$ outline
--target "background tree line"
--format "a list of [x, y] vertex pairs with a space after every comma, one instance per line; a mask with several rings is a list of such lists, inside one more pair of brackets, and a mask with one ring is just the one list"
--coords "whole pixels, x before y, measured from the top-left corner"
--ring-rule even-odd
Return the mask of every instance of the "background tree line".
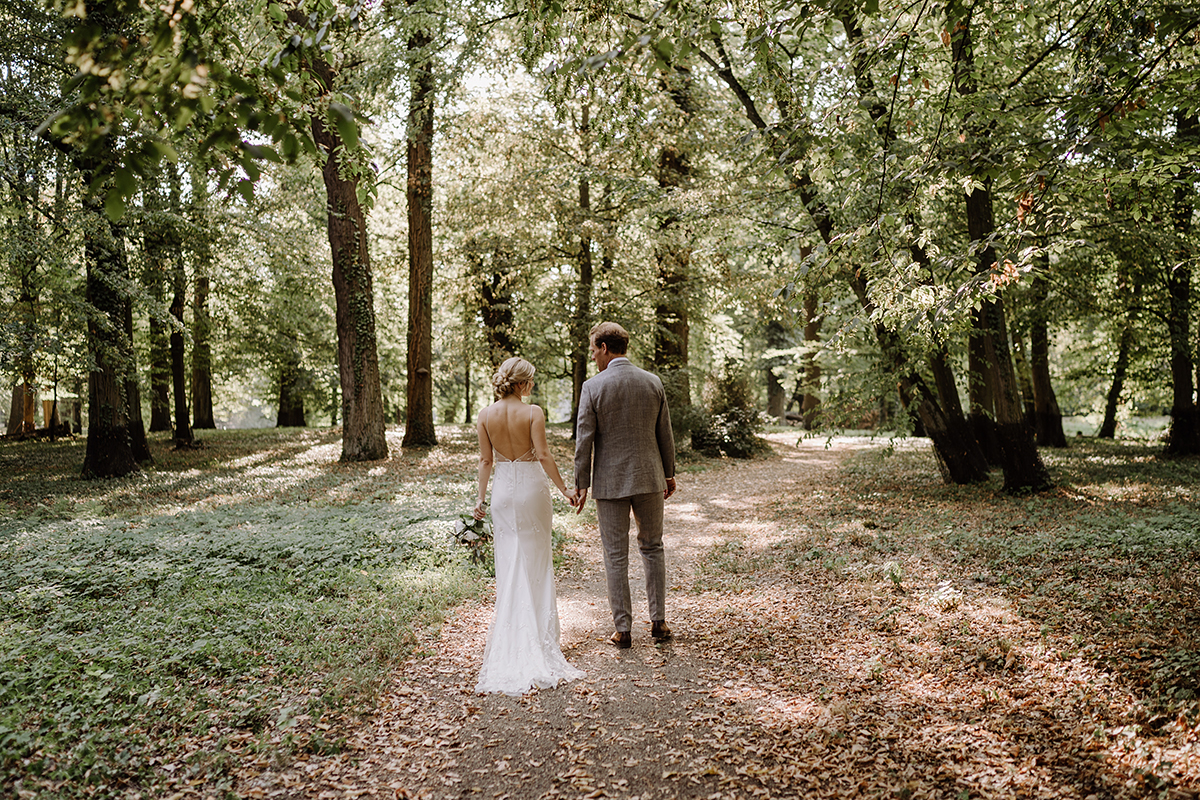
[[178, 446], [215, 421], [213, 407], [269, 397], [279, 424], [342, 424], [344, 460], [386, 458], [385, 422], [405, 424], [404, 447], [436, 444], [435, 421], [467, 421], [490, 398], [487, 379], [495, 363], [514, 351], [534, 361], [544, 379], [537, 397], [557, 420], [573, 419], [586, 367], [586, 331], [599, 319], [620, 319], [635, 335], [636, 356], [665, 378], [680, 432], [707, 442], [738, 404], [797, 413], [805, 426], [879, 424], [929, 435], [944, 479], [967, 484], [999, 466], [1011, 492], [1049, 486], [1037, 446], [1066, 446], [1061, 411], [1104, 412], [1098, 434], [1113, 436], [1122, 404], [1171, 413], [1168, 453], [1199, 451], [1200, 328], [1194, 302], [1199, 15], [1173, 3], [1059, 2], [1034, 8], [981, 2], [591, 5], [584, 9], [436, 2], [260, 2], [227, 8], [177, 0], [149, 10], [126, 0], [40, 4], [0, 0], [4, 56], [0, 141], [4, 163], [3, 367], [14, 386], [10, 433], [33, 426], [32, 387], [53, 386], [88, 399], [88, 475], [122, 475], [150, 456], [143, 429], [174, 429]]

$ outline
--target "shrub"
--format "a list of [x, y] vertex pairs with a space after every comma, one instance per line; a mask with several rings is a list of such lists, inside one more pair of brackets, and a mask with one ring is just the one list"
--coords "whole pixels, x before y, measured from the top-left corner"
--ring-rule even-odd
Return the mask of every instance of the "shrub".
[[694, 425], [691, 440], [693, 449], [706, 455], [714, 457], [724, 454], [735, 458], [750, 458], [766, 451], [769, 445], [757, 435], [766, 428], [767, 418], [756, 406], [749, 378], [743, 365], [732, 359], [727, 359], [722, 374], [716, 381], [708, 414]]

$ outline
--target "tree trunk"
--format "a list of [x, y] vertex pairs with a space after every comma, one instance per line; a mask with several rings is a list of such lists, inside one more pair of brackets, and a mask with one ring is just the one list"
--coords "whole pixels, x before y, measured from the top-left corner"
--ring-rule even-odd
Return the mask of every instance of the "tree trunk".
[[[139, 375], [136, 358], [136, 350], [133, 346], [134, 327], [131, 298], [125, 298], [125, 329], [126, 339], [129, 344], [129, 355], [128, 370], [126, 374], [125, 394], [128, 405], [128, 428], [132, 454], [139, 464], [152, 463], [153, 459], [148, 444], [141, 404]], [[125, 261], [122, 233], [119, 227], [114, 226], [114, 235], [120, 243], [122, 260]], [[126, 278], [129, 271], [126, 266]]]
[[481, 255], [476, 255], [474, 259], [480, 274], [480, 311], [488, 346], [489, 366], [496, 368], [505, 360], [516, 354], [518, 347], [513, 335], [514, 325], [514, 303], [512, 292], [510, 259], [511, 255], [495, 248], [491, 255], [492, 264], [489, 271]]
[[972, 330], [968, 337], [968, 399], [969, 411], [967, 417], [973, 435], [989, 467], [1000, 465], [1002, 461], [999, 439], [996, 430], [994, 400], [987, 378], [987, 367], [983, 337], [979, 332], [983, 311], [973, 311]]
[[[1031, 433], [1022, 419], [1017, 385], [1008, 339], [1003, 297], [996, 295], [984, 299], [981, 311], [973, 316], [973, 336], [978, 337], [986, 370], [986, 382], [991, 389], [1005, 481], [1005, 490], [1011, 493], [1042, 490], [1053, 485], [1042, 461]], [[969, 238], [978, 250], [977, 273], [986, 274], [996, 269], [997, 260], [990, 240], [995, 230], [990, 175], [980, 172], [976, 177], [981, 184], [965, 195]], [[970, 12], [961, 19], [949, 19], [955, 83], [958, 93], [964, 97], [976, 93]], [[979, 149], [971, 159], [982, 164], [990, 160], [987, 151], [990, 131], [986, 123], [968, 117], [966, 123], [968, 142]]]
[[407, 191], [409, 258], [409, 293], [407, 355], [407, 402], [404, 447], [429, 447], [437, 444], [433, 418], [432, 317], [433, 260], [432, 241], [432, 145], [434, 130], [435, 79], [431, 57], [427, 52], [432, 40], [426, 30], [420, 29], [408, 40], [408, 50], [420, 60], [412, 65], [407, 148]]
[[6, 433], [10, 436], [17, 436], [32, 435], [36, 430], [36, 409], [37, 393], [35, 388], [28, 383], [20, 382], [14, 386], [11, 400], [10, 411]]
[[[820, 341], [820, 330], [823, 317], [819, 312], [819, 297], [815, 290], [806, 291], [803, 299], [805, 324], [803, 330], [803, 338], [805, 346], [802, 357], [803, 371], [803, 397], [801, 404], [802, 427], [806, 430], [812, 430], [816, 427], [820, 408], [821, 368], [817, 358], [817, 348]], [[809, 248], [805, 247], [802, 253], [804, 257], [808, 256]]]
[[213, 411], [212, 390], [211, 320], [208, 308], [208, 300], [210, 291], [211, 249], [208, 235], [207, 178], [203, 171], [196, 169], [191, 178], [193, 223], [198, 229], [199, 233], [193, 245], [194, 263], [193, 267], [194, 281], [192, 329], [191, 387], [192, 397], [192, 423], [194, 429], [212, 429], [216, 428]]
[[465, 347], [464, 360], [464, 395], [465, 405], [464, 424], [468, 425], [472, 424], [472, 417], [471, 372], [471, 366], [470, 349]]
[[[874, 56], [865, 43], [865, 38], [858, 20], [857, 12], [852, 4], [839, 5], [840, 20], [853, 50], [851, 61], [860, 104], [866, 107], [882, 146], [884, 164], [896, 136], [889, 107], [876, 91], [870, 68]], [[943, 419], [948, 427], [946, 435], [949, 440], [963, 442], [969, 453], [957, 453], [955, 460], [972, 465], [964, 469], [964, 474], [977, 476], [981, 472], [986, 476], [987, 460], [979, 445], [972, 445], [971, 425], [963, 413], [956, 383], [944, 344], [929, 355], [929, 365], [933, 375]], [[922, 244], [921, 227], [910, 207], [905, 213], [906, 222], [913, 230], [909, 246], [914, 262], [932, 277], [932, 266], [926, 247]], [[924, 431], [924, 419], [931, 415], [918, 413], [915, 417], [916, 429]], [[901, 180], [899, 184], [905, 195], [911, 196], [913, 190], [910, 181]]]
[[21, 344], [18, 352], [11, 354], [24, 388], [23, 398], [17, 413], [17, 434], [32, 435], [36, 432], [36, 355], [43, 333], [39, 330], [38, 309], [39, 286], [38, 267], [42, 257], [41, 233], [37, 219], [36, 205], [41, 188], [41, 176], [34, 159], [20, 158], [13, 167], [10, 181], [16, 213], [9, 226], [9, 249], [11, 262], [19, 282], [19, 294], [13, 312], [16, 323], [15, 337]]
[[[964, 484], [987, 480], [986, 465], [973, 438], [954, 428], [920, 375], [913, 369], [897, 337], [881, 325], [875, 325], [875, 334], [888, 363], [900, 378], [900, 399], [910, 411], [914, 410], [930, 437], [941, 474], [949, 482]], [[720, 61], [700, 53], [713, 67], [718, 77], [729, 87], [744, 109], [749, 120], [758, 130], [768, 136], [768, 145], [781, 163], [795, 163], [791, 141], [776, 132], [787, 130], [788, 126], [770, 126], [758, 111], [753, 100], [735, 75], [720, 36], [713, 36]], [[822, 239], [827, 245], [833, 242], [833, 223], [828, 206], [821, 198], [813, 175], [802, 168], [791, 175], [792, 189], [798, 193]], [[869, 299], [866, 280], [859, 271], [848, 270], [847, 279], [860, 302], [865, 316], [869, 319], [875, 307]], [[786, 122], [791, 104], [784, 102], [778, 105]]]
[[[372, 270], [369, 255], [366, 215], [357, 195], [360, 179], [353, 169], [344, 170], [339, 154], [345, 145], [339, 133], [320, 116], [314, 115], [312, 125], [314, 139], [326, 158], [322, 171], [327, 197], [327, 229], [332, 258], [332, 280], [335, 294], [339, 376], [341, 389], [343, 426], [341, 461], [352, 462], [384, 459], [388, 456], [381, 385], [377, 352]], [[334, 74], [330, 64], [316, 59], [310, 65], [325, 87], [333, 87]]]
[[658, 301], [655, 308], [656, 321], [653, 360], [655, 371], [663, 382], [669, 408], [678, 415], [691, 405], [688, 366], [689, 313], [687, 300], [690, 283], [686, 270], [691, 256], [690, 249], [674, 246], [669, 246], [658, 251]]
[[[1193, 398], [1193, 365], [1190, 337], [1191, 291], [1192, 274], [1190, 236], [1194, 211], [1194, 193], [1189, 179], [1177, 182], [1174, 191], [1173, 221], [1176, 244], [1172, 259], [1174, 263], [1168, 265], [1167, 286], [1170, 301], [1167, 320], [1171, 351], [1172, 401], [1171, 418], [1166, 450], [1170, 455], [1190, 455], [1200, 453], [1200, 416]], [[1200, 122], [1196, 114], [1175, 113], [1176, 137], [1181, 143], [1194, 144], [1200, 137]]]
[[[787, 394], [784, 386], [775, 373], [776, 369], [785, 365], [787, 359], [777, 356], [766, 360], [764, 367], [764, 374], [767, 391], [767, 413], [781, 423], [785, 422]], [[766, 347], [770, 350], [786, 350], [791, 342], [787, 330], [780, 321], [773, 319], [768, 322], [765, 331]]]
[[149, 429], [152, 433], [172, 430], [170, 393], [172, 374], [172, 353], [169, 338], [169, 326], [157, 311], [164, 303], [165, 265], [173, 256], [160, 182], [155, 176], [146, 181], [143, 190], [143, 209], [144, 213], [142, 247], [144, 257], [143, 284], [154, 302], [149, 322], [150, 396], [150, 416]]
[[1030, 358], [1025, 352], [1025, 341], [1021, 337], [1021, 331], [1013, 324], [1012, 331], [1013, 351], [1013, 366], [1016, 372], [1016, 386], [1020, 392], [1021, 398], [1021, 419], [1025, 421], [1025, 425], [1034, 429], [1034, 435], [1038, 429], [1033, 427], [1034, 408], [1038, 407], [1033, 401], [1033, 372], [1030, 366]]
[[575, 291], [575, 312], [571, 322], [572, 328], [572, 350], [571, 354], [572, 382], [571, 428], [573, 438], [578, 416], [582, 386], [586, 379], [589, 360], [590, 331], [592, 326], [591, 313], [591, 300], [593, 281], [592, 241], [587, 223], [591, 220], [590, 185], [591, 152], [590, 121], [590, 98], [582, 102], [579, 132], [583, 157], [583, 171], [579, 180], [579, 205], [581, 221], [580, 248], [577, 263], [578, 276]]
[[1021, 332], [1015, 323], [1010, 326], [1010, 337], [1013, 348], [1014, 369], [1017, 378], [1022, 418], [1027, 426], [1033, 427], [1035, 406], [1033, 380], [1028, 358]]
[[[1012, 493], [1043, 490], [1053, 485], [1037, 450], [1033, 437], [1022, 416], [1016, 377], [1009, 348], [1003, 299], [998, 296], [985, 301], [980, 312], [975, 315], [973, 332], [982, 344], [982, 360], [985, 367], [985, 383], [989, 388], [996, 415], [995, 424], [1005, 482], [1005, 491]], [[992, 232], [990, 182], [988, 178], [983, 188], [977, 188], [968, 199], [968, 224], [971, 240], [982, 243]], [[983, 248], [979, 262], [981, 270], [990, 269], [996, 264], [993, 248], [989, 245]]]
[[167, 326], [152, 312], [149, 323], [150, 359], [150, 409], [151, 413], [149, 427], [150, 432], [171, 431], [170, 402], [171, 352]]
[[[691, 405], [688, 367], [690, 270], [692, 251], [688, 235], [680, 229], [680, 213], [670, 210], [660, 218], [655, 253], [657, 264], [657, 300], [655, 310], [654, 367], [664, 384], [668, 405], [674, 414], [679, 414]], [[657, 180], [660, 188], [669, 192], [684, 189], [691, 178], [688, 154], [669, 144], [661, 149]]]
[[172, 245], [170, 258], [172, 289], [172, 302], [170, 310], [175, 322], [170, 335], [171, 372], [173, 385], [175, 424], [174, 443], [176, 448], [186, 448], [194, 445], [194, 438], [190, 422], [189, 405], [187, 395], [187, 370], [185, 357], [184, 320], [187, 281], [182, 250], [183, 243], [178, 226], [181, 216], [179, 176], [174, 165], [170, 165], [170, 210], [174, 219], [168, 235]]
[[116, 232], [103, 212], [103, 197], [93, 196], [85, 199], [86, 296], [91, 308], [88, 323], [88, 348], [94, 365], [88, 380], [89, 426], [82, 474], [86, 477], [112, 477], [125, 475], [140, 469], [131, 446], [129, 408], [125, 394], [132, 355], [125, 325], [128, 304], [120, 289], [127, 277], [123, 248]]
[[[1031, 297], [1033, 306], [1030, 327], [1030, 366], [1033, 400], [1033, 424], [1037, 445], [1060, 448], [1068, 446], [1062, 423], [1062, 414], [1056, 398], [1050, 376], [1049, 357], [1050, 344], [1048, 324], [1049, 310], [1048, 306], [1049, 280], [1043, 272], [1034, 276]], [[1044, 262], [1043, 266], [1048, 269], [1048, 263]]]
[[945, 346], [936, 349], [930, 354], [928, 362], [942, 410], [945, 415], [952, 435], [965, 441], [976, 442], [977, 457], [985, 472], [987, 468], [986, 460], [973, 435], [970, 425], [964, 412], [953, 371], [950, 364], [950, 356]]
[[279, 399], [277, 421], [277, 427], [305, 427], [306, 422], [303, 393], [300, 386], [302, 374], [300, 353], [294, 347], [285, 353], [283, 362], [280, 367], [279, 386]]
[[1100, 438], [1114, 439], [1117, 423], [1116, 416], [1130, 357], [1130, 353], [1133, 341], [1133, 325], [1128, 319], [1120, 334], [1117, 356], [1114, 365], [1112, 382], [1106, 400], [1104, 419], [1097, 435]]
[[6, 429], [6, 435], [10, 437], [20, 435], [22, 431], [23, 416], [24, 412], [26, 384], [23, 382], [19, 382], [14, 385], [12, 392]]

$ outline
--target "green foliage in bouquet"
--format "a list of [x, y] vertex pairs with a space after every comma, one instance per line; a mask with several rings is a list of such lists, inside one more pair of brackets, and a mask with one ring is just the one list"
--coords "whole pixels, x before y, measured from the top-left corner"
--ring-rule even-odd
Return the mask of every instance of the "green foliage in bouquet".
[[471, 563], [489, 567], [492, 563], [492, 527], [490, 518], [476, 519], [469, 513], [462, 513], [455, 524], [454, 535], [458, 543], [468, 548]]

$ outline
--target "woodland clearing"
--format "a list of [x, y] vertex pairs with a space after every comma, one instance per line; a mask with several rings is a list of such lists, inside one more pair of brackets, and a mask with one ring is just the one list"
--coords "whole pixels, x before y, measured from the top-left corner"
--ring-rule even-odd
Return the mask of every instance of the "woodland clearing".
[[[336, 465], [336, 435], [314, 431], [264, 432], [254, 444], [215, 435], [206, 452], [163, 453], [156, 471], [117, 481], [88, 483], [61, 476], [57, 496], [41, 478], [4, 482], [4, 658], [3, 778], [20, 796], [459, 797], [1192, 797], [1200, 790], [1197, 622], [1200, 464], [1159, 458], [1152, 443], [1077, 441], [1064, 451], [1044, 451], [1060, 488], [1024, 498], [1004, 495], [998, 481], [968, 488], [941, 485], [924, 442], [849, 437], [800, 439], [794, 430], [770, 433], [773, 456], [744, 462], [685, 457], [667, 521], [672, 643], [654, 646], [644, 625], [624, 653], [605, 643], [610, 629], [591, 507], [579, 518], [558, 508], [559, 595], [564, 651], [588, 675], [579, 682], [517, 698], [473, 694], [490, 615], [487, 579], [437, 540], [468, 501], [474, 452], [467, 429], [445, 428], [439, 447], [365, 465]], [[140, 613], [116, 647], [94, 614], [110, 606]], [[71, 571], [61, 564], [86, 534], [109, 543], [89, 565]], [[200, 583], [175, 577], [188, 562], [224, 590], [197, 599]], [[158, 656], [129, 642], [162, 619]], [[568, 464], [570, 441], [559, 431], [552, 436], [559, 464]], [[179, 535], [186, 514], [206, 515], [195, 536]], [[194, 626], [185, 648], [168, 617]], [[248, 558], [243, 539], [274, 541]], [[144, 673], [157, 682], [157, 698], [137, 683]]]

